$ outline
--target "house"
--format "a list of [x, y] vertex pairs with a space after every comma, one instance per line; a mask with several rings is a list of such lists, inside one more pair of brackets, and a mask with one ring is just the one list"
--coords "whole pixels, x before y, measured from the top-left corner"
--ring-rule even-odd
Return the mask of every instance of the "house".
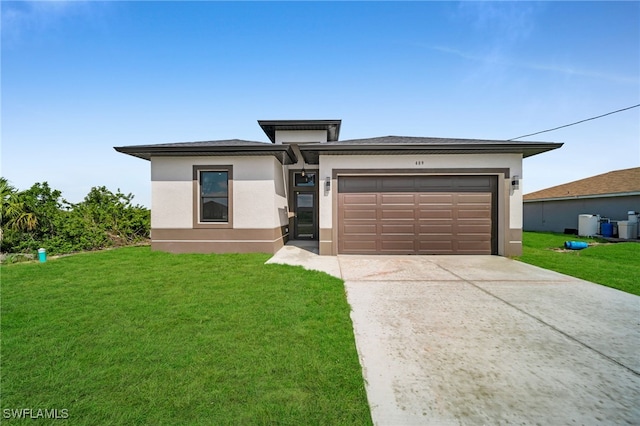
[[524, 195], [523, 199], [524, 229], [530, 231], [538, 231], [561, 232], [578, 229], [578, 218], [580, 214], [597, 214], [615, 221], [621, 221], [628, 220], [628, 211], [640, 211], [640, 167], [613, 171], [545, 189]]
[[240, 140], [226, 140], [115, 147], [116, 151], [151, 161], [152, 192], [151, 236], [153, 249], [174, 252], [275, 252], [290, 239], [305, 239], [318, 241], [320, 255], [353, 254], [494, 254], [507, 256], [521, 254], [522, 196], [519, 186], [523, 158], [559, 148], [561, 143], [389, 136], [339, 141], [341, 120], [261, 120], [259, 124], [271, 143]]

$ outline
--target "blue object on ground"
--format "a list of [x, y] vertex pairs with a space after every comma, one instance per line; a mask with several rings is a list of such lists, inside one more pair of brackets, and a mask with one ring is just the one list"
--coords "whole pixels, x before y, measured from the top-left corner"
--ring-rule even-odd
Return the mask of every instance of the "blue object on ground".
[[42, 263], [46, 262], [46, 251], [44, 248], [40, 248], [39, 250], [38, 248], [38, 257], [40, 262]]
[[605, 223], [601, 223], [601, 235], [604, 237], [612, 237], [613, 235], [613, 224], [609, 222]]
[[568, 249], [576, 250], [580, 250], [588, 247], [588, 243], [584, 242], [574, 241], [565, 241], [564, 246]]

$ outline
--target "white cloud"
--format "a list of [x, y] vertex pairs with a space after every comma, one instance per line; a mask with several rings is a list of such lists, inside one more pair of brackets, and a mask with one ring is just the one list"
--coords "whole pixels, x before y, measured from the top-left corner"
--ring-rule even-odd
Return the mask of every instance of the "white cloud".
[[509, 44], [529, 37], [533, 31], [535, 22], [534, 18], [541, 6], [537, 4], [520, 2], [497, 2], [475, 1], [464, 1], [459, 3], [457, 10], [457, 18], [469, 23], [477, 30], [485, 32], [489, 31], [495, 35], [496, 41], [503, 43]]
[[21, 1], [1, 2], [1, 18], [3, 47], [12, 47], [30, 37], [54, 29], [66, 19], [82, 16], [86, 17], [93, 13], [95, 6], [101, 4], [96, 2], [75, 0], [71, 1], [57, 1], [48, 0], [44, 1]]
[[637, 76], [630, 76], [618, 75], [591, 70], [583, 69], [572, 66], [529, 62], [521, 62], [505, 59], [504, 55], [498, 54], [495, 50], [483, 55], [481, 54], [475, 54], [444, 46], [431, 46], [430, 49], [434, 50], [486, 65], [494, 65], [512, 67], [539, 71], [543, 71], [562, 74], [566, 75], [586, 77], [618, 83], [627, 84], [638, 84], [638, 80]]

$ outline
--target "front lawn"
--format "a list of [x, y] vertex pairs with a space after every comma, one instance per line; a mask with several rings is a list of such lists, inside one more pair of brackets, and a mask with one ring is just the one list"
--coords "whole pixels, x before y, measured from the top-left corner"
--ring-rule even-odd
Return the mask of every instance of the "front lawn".
[[[633, 294], [640, 295], [640, 278], [638, 265], [640, 261], [640, 244], [631, 242], [621, 243], [608, 243], [604, 240], [589, 238], [582, 238], [571, 235], [531, 232], [523, 232], [523, 255], [515, 259], [531, 264], [624, 291]], [[581, 241], [588, 242], [591, 246], [582, 250], [564, 250], [564, 241]]]
[[371, 424], [371, 420], [342, 281], [325, 274], [282, 265], [264, 265], [270, 255], [173, 255], [141, 247], [82, 254], [36, 263], [2, 266], [1, 413], [14, 409], [67, 410], [69, 424], [188, 424], [193, 425], [234, 424]]

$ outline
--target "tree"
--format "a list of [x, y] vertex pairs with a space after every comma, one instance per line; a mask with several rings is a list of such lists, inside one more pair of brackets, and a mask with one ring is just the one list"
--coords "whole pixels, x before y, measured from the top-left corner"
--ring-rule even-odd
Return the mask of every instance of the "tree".
[[0, 240], [2, 235], [2, 230], [6, 229], [10, 229], [18, 231], [30, 231], [36, 228], [38, 221], [35, 213], [29, 210], [27, 204], [27, 200], [24, 193], [19, 192], [10, 184], [6, 178], [0, 176], [0, 196], [2, 200], [2, 205], [0, 215], [0, 222], [2, 226], [0, 233]]
[[44, 246], [50, 254], [68, 253], [76, 251], [100, 249], [105, 247], [126, 245], [145, 241], [149, 238], [150, 220], [150, 213], [148, 209], [131, 203], [134, 195], [110, 191], [105, 187], [93, 187], [82, 202], [75, 204], [69, 203], [61, 197], [61, 192], [50, 187], [47, 182], [35, 184], [27, 190], [19, 192], [4, 179], [0, 177], [0, 195], [2, 199], [2, 210], [0, 218], [3, 232], [0, 236], [1, 251], [12, 253], [26, 253]]

